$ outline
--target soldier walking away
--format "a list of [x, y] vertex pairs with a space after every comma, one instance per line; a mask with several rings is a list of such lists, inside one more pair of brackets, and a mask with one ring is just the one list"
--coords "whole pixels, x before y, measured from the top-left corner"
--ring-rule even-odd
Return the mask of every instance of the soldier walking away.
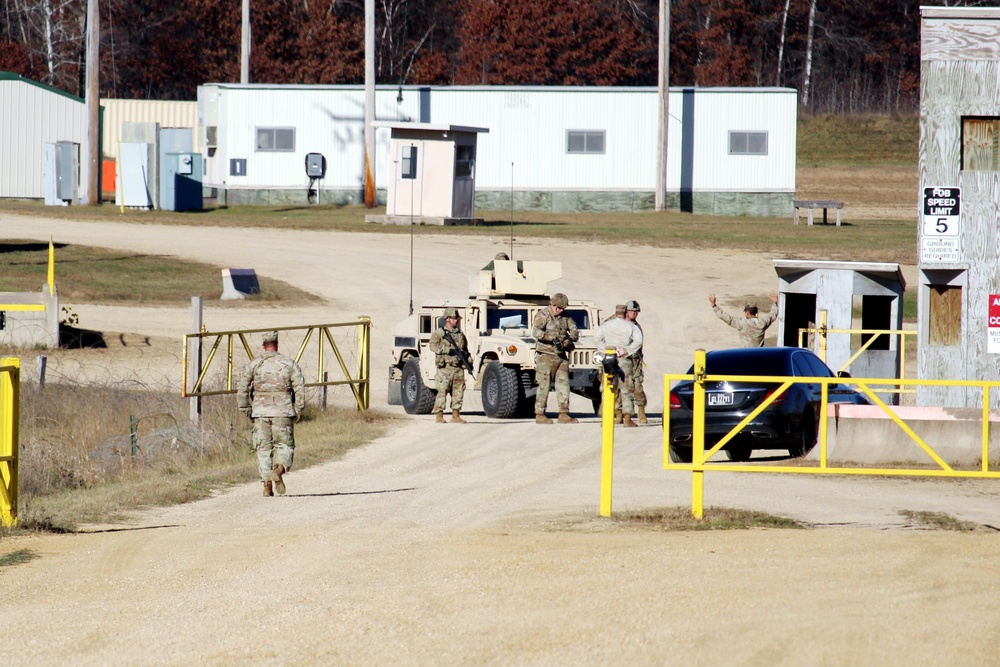
[[747, 303], [744, 307], [744, 318], [733, 317], [724, 312], [716, 303], [716, 298], [714, 294], [709, 294], [708, 299], [716, 315], [724, 322], [739, 331], [741, 347], [764, 347], [765, 330], [778, 318], [778, 294], [772, 291], [769, 295], [773, 305], [770, 312], [762, 315], [758, 315], [758, 308], [756, 304]]
[[578, 423], [577, 419], [569, 416], [569, 401], [570, 393], [568, 356], [579, 336], [579, 330], [574, 321], [564, 313], [568, 305], [568, 299], [565, 294], [557, 293], [551, 297], [549, 306], [538, 311], [533, 320], [533, 336], [536, 340], [535, 355], [535, 366], [537, 386], [535, 406], [536, 424], [551, 424], [552, 420], [545, 414], [550, 386], [554, 382], [559, 410], [558, 423]]
[[459, 328], [460, 317], [457, 308], [446, 308], [444, 312], [444, 326], [438, 329], [432, 334], [428, 344], [431, 351], [435, 353], [437, 371], [435, 379], [437, 393], [434, 408], [436, 423], [445, 423], [444, 412], [448, 393], [451, 393], [452, 423], [467, 423], [459, 414], [462, 407], [466, 382], [462, 359], [468, 363], [468, 350], [466, 337]]
[[[644, 424], [649, 423], [645, 411], [647, 401], [643, 385], [644, 379], [644, 368], [643, 343], [633, 357], [633, 372], [632, 376], [633, 388], [633, 401], [636, 409], [639, 423]], [[634, 324], [642, 335], [642, 328], [637, 319], [638, 313], [642, 311], [637, 301], [629, 300], [626, 304], [626, 319]]]
[[291, 470], [294, 456], [294, 424], [303, 412], [305, 400], [304, 378], [300, 367], [294, 360], [278, 352], [278, 334], [274, 331], [263, 333], [262, 340], [264, 352], [248, 363], [243, 372], [237, 391], [238, 409], [253, 422], [253, 445], [257, 454], [259, 470], [264, 485], [263, 496], [273, 496], [275, 489], [281, 496], [287, 491], [282, 476]]
[[641, 330], [626, 318], [626, 305], [616, 305], [615, 317], [602, 323], [595, 338], [595, 343], [599, 351], [609, 348], [614, 348], [617, 356], [618, 364], [622, 374], [618, 379], [616, 397], [616, 402], [620, 397], [622, 421], [625, 427], [637, 427], [636, 423], [632, 420], [634, 359], [635, 355], [641, 348], [643, 340]]

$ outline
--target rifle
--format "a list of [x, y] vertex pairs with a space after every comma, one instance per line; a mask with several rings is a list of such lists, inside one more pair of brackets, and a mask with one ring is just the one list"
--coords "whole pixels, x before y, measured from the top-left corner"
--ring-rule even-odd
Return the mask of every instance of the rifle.
[[463, 350], [459, 346], [446, 328], [442, 328], [443, 336], [451, 345], [462, 366], [466, 369], [475, 381], [475, 372], [468, 354]]

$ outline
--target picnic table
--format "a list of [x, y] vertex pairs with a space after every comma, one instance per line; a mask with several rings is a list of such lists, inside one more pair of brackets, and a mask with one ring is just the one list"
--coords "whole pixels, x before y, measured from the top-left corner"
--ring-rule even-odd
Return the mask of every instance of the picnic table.
[[795, 226], [799, 224], [800, 210], [803, 208], [807, 210], [808, 225], [813, 225], [814, 215], [814, 210], [821, 207], [823, 211], [823, 225], [828, 224], [827, 213], [828, 209], [836, 209], [836, 226], [841, 226], [841, 210], [843, 206], [843, 202], [834, 200], [794, 200], [794, 211], [795, 209], [794, 222]]

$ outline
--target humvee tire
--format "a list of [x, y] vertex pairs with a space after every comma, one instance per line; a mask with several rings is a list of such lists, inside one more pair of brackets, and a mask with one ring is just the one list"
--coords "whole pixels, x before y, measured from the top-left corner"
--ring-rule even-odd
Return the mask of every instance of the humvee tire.
[[428, 414], [432, 411], [436, 396], [436, 391], [427, 387], [422, 380], [419, 368], [419, 358], [414, 357], [407, 360], [403, 367], [401, 385], [401, 401], [406, 414]]
[[513, 370], [496, 361], [491, 361], [486, 367], [483, 373], [481, 383], [481, 397], [484, 413], [490, 418], [509, 418], [513, 416], [518, 406], [520, 387], [517, 373]]

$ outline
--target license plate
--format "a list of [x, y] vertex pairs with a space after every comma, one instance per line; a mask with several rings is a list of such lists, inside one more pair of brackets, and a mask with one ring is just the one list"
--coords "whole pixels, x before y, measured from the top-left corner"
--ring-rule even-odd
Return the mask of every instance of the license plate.
[[734, 395], [731, 393], [712, 393], [707, 395], [707, 404], [710, 406], [729, 406], [733, 405], [734, 399]]

